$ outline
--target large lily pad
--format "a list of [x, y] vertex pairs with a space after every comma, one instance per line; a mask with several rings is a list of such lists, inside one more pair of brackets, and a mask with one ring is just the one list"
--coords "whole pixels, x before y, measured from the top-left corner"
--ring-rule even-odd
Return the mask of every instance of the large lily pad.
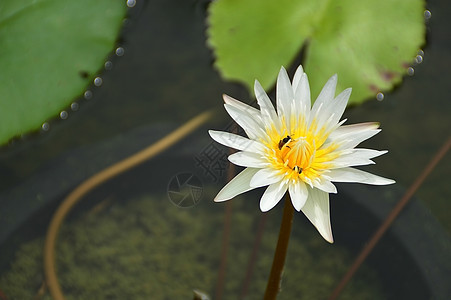
[[75, 1], [61, 0], [16, 0], [14, 1], [0, 1], [0, 144], [15, 136], [39, 127], [46, 119], [56, 115], [86, 88], [102, 65], [109, 52], [113, 49], [126, 9], [126, 3], [122, 0], [79, 0]]
[[349, 103], [357, 103], [374, 96], [377, 92], [389, 90], [400, 81], [418, 50], [425, 40], [425, 26], [423, 17], [424, 0], [371, 0], [367, 1], [353, 0], [330, 1], [326, 0], [282, 0], [278, 1], [266, 0], [217, 0], [210, 5], [209, 14], [208, 43], [213, 48], [216, 59], [215, 64], [225, 79], [243, 82], [250, 90], [257, 78], [267, 90], [272, 87], [281, 65], [288, 67], [305, 46], [305, 54], [303, 64], [309, 77], [313, 95], [317, 95], [328, 78], [335, 73], [339, 75], [338, 91], [351, 86], [354, 90]]

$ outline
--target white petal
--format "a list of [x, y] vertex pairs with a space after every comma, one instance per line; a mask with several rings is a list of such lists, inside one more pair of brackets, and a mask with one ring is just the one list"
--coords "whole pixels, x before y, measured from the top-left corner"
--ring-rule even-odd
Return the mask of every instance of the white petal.
[[[334, 184], [328, 180], [326, 179], [321, 179], [317, 180], [314, 180], [313, 182], [313, 186], [327, 193], [337, 193], [337, 190]], [[327, 174], [328, 176], [328, 173]]]
[[226, 110], [239, 126], [243, 128], [243, 129], [250, 139], [256, 139], [259, 137], [265, 136], [261, 129], [260, 125], [253, 116], [244, 111], [239, 110], [235, 107], [228, 104], [223, 104]]
[[303, 68], [300, 64], [296, 70], [294, 77], [293, 76], [292, 87], [294, 92], [296, 91], [299, 85], [301, 79], [304, 74], [305, 74]]
[[[276, 96], [277, 110], [279, 117], [285, 116], [285, 118], [289, 118], [290, 114], [290, 110], [291, 104], [294, 98], [293, 88], [292, 87], [286, 70], [282, 67], [280, 70], [277, 80], [276, 92]], [[289, 128], [288, 129], [290, 132]]]
[[276, 129], [280, 134], [280, 122], [276, 112], [272, 103], [270, 99], [258, 81], [256, 79], [254, 86], [254, 92], [261, 112], [262, 118], [266, 128], [270, 128], [273, 123]]
[[362, 148], [357, 148], [352, 150], [352, 154], [349, 154], [356, 158], [362, 158], [371, 159], [382, 155], [388, 152], [387, 150], [378, 150]]
[[328, 172], [327, 176], [331, 178], [331, 181], [338, 182], [354, 182], [367, 184], [378, 185], [386, 185], [395, 183], [396, 181], [382, 177], [360, 170], [353, 168], [343, 168], [341, 169], [333, 169]]
[[342, 168], [355, 166], [359, 166], [375, 164], [375, 162], [369, 159], [359, 158], [355, 158], [348, 156], [344, 156], [336, 159], [332, 161], [333, 165], [329, 168], [332, 169], [337, 169]]
[[348, 153], [344, 154], [333, 160], [330, 162], [334, 165], [330, 168], [341, 168], [353, 166], [357, 166], [373, 164], [375, 163], [371, 159], [384, 154], [388, 151], [381, 151], [370, 149], [356, 148], [358, 149], [353, 149]]
[[374, 130], [362, 132], [356, 132], [355, 134], [349, 135], [348, 136], [345, 140], [339, 141], [334, 141], [340, 145], [337, 149], [348, 149], [356, 147], [358, 145], [364, 141], [372, 137], [377, 134], [382, 130], [378, 129]]
[[260, 201], [260, 208], [262, 212], [265, 212], [270, 210], [271, 209], [278, 203], [285, 193], [287, 189], [287, 183], [288, 182], [284, 181], [282, 182], [273, 184], [268, 187], [262, 197]]
[[251, 179], [259, 169], [246, 168], [232, 179], [226, 186], [224, 186], [214, 199], [215, 202], [220, 202], [224, 201], [229, 200], [238, 195], [247, 191], [255, 189], [249, 185]]
[[255, 188], [269, 185], [282, 181], [283, 177], [280, 173], [272, 169], [266, 168], [258, 171], [251, 180], [250, 185]]
[[299, 83], [294, 91], [295, 106], [296, 108], [295, 112], [299, 117], [299, 115], [303, 116], [305, 121], [308, 121], [310, 112], [311, 105], [311, 101], [310, 90], [307, 74], [306, 75], [305, 72], [301, 78]]
[[294, 208], [299, 212], [304, 205], [308, 197], [308, 191], [307, 187], [305, 183], [299, 180], [298, 180], [289, 186], [289, 191], [291, 200]]
[[251, 140], [242, 136], [231, 133], [211, 130], [208, 130], [210, 136], [217, 142], [223, 145], [239, 150], [244, 150], [250, 152], [261, 152], [264, 150], [265, 146], [259, 142]]
[[333, 244], [333, 239], [330, 222], [329, 196], [329, 194], [314, 188], [309, 190], [309, 197], [306, 202], [302, 209], [303, 212], [306, 216], [317, 229], [324, 239], [329, 242]]
[[338, 114], [340, 117], [337, 118], [341, 118], [342, 115], [345, 109], [349, 99], [352, 92], [352, 88], [347, 88], [341, 92], [333, 101], [335, 107], [334, 111], [336, 112], [340, 112]]
[[[318, 97], [319, 100], [316, 101], [312, 110], [311, 120], [310, 124], [314, 123], [316, 125], [317, 131], [330, 132], [336, 129], [338, 123], [344, 112], [350, 95], [352, 90], [351, 88], [346, 89], [342, 92], [334, 99], [333, 95], [335, 91], [334, 88], [332, 94], [332, 88], [329, 87], [330, 94], [322, 93], [324, 95], [321, 99]], [[335, 81], [332, 79], [337, 77], [332, 77], [329, 81], [333, 80], [329, 85], [336, 84], [336, 79]], [[326, 98], [326, 97], [332, 96], [330, 99]]]
[[379, 125], [378, 123], [360, 123], [362, 124], [357, 124], [341, 126], [335, 130], [330, 134], [328, 138], [328, 142], [339, 144], [337, 150], [344, 149], [348, 149], [356, 147], [357, 145], [375, 135], [382, 130], [378, 129]]
[[224, 94], [223, 97], [223, 99], [225, 103], [234, 107], [240, 110], [241, 111], [247, 112], [247, 113], [255, 118], [259, 119], [260, 117], [260, 111], [255, 108], [240, 101], [229, 96]]
[[335, 74], [327, 81], [319, 95], [316, 100], [312, 108], [311, 114], [314, 119], [317, 119], [319, 115], [320, 115], [322, 110], [328, 106], [330, 101], [332, 101], [335, 97], [335, 93], [337, 81], [337, 75]]
[[267, 160], [263, 155], [256, 153], [248, 152], [244, 151], [240, 151], [233, 154], [232, 154], [228, 157], [229, 161], [236, 165], [245, 167], [258, 168], [264, 168], [268, 165], [268, 161]]
[[379, 126], [379, 123], [373, 122], [368, 122], [366, 123], [362, 123], [349, 125], [345, 125], [341, 126], [338, 128], [332, 133], [331, 132], [330, 138], [335, 139], [341, 139], [345, 138], [349, 135], [353, 135], [359, 132], [359, 133], [364, 132], [378, 130]]
[[341, 118], [344, 112], [351, 94], [352, 90], [351, 88], [347, 88], [336, 97], [329, 106], [328, 114], [332, 115], [333, 113], [333, 118], [331, 122], [332, 125], [334, 125], [338, 123], [338, 122]]

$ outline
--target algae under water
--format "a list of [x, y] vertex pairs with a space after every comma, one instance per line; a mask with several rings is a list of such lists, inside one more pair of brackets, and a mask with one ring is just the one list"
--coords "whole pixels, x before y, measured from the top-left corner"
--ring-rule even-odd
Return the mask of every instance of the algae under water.
[[[93, 209], [79, 214], [63, 225], [57, 244], [57, 266], [60, 283], [67, 299], [190, 299], [195, 288], [213, 295], [219, 265], [223, 214], [223, 208], [205, 201], [193, 209], [180, 209], [171, 204], [164, 196], [154, 197], [144, 195], [135, 199], [107, 204], [102, 210]], [[279, 299], [322, 299], [326, 298], [353, 258], [344, 247], [337, 245], [328, 245], [310, 228], [296, 225], [295, 221], [289, 247], [286, 267]], [[223, 299], [237, 299], [245, 276], [245, 271], [254, 240], [256, 228], [261, 215], [243, 201], [235, 201], [225, 287]], [[0, 276], [0, 285], [9, 299], [32, 299], [43, 282], [42, 257], [43, 237], [38, 237], [21, 245], [9, 269]], [[261, 299], [271, 265], [280, 219], [278, 213], [271, 213], [268, 217], [258, 256], [246, 299]], [[375, 272], [366, 266], [344, 291], [341, 299], [381, 299], [385, 298]], [[50, 299], [49, 293], [41, 299]]]

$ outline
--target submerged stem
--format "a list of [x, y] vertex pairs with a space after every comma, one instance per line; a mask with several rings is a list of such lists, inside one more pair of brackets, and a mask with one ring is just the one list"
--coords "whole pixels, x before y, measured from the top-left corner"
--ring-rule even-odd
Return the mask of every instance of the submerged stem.
[[288, 193], [287, 193], [284, 206], [284, 210], [277, 244], [275, 252], [272, 266], [270, 275], [268, 280], [264, 298], [266, 300], [271, 300], [276, 299], [278, 293], [280, 288], [281, 280], [284, 267], [287, 250], [291, 231], [294, 209], [291, 203], [290, 198]]

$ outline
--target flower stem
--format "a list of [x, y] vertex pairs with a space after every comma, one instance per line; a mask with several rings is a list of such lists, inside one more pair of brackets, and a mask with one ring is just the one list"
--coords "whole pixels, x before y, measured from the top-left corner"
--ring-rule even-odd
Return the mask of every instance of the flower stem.
[[284, 210], [277, 244], [275, 252], [272, 266], [265, 293], [264, 300], [272, 300], [276, 299], [278, 293], [280, 288], [281, 280], [284, 267], [287, 250], [291, 231], [294, 209], [291, 203], [290, 198], [288, 192], [287, 194], [284, 206]]

